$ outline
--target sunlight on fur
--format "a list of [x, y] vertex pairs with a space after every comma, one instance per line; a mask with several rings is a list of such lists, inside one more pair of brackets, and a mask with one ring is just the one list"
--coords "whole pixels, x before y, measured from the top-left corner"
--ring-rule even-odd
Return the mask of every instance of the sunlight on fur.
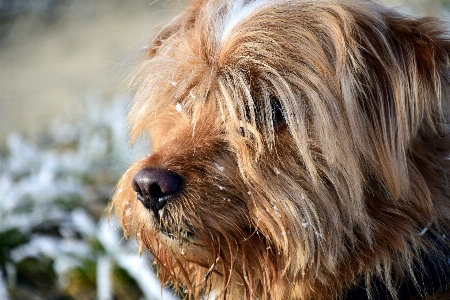
[[132, 165], [118, 184], [112, 208], [121, 220], [127, 236], [135, 238], [153, 254], [162, 283], [170, 284], [188, 299], [206, 297], [211, 293], [221, 299], [408, 299], [432, 296], [445, 298], [450, 282], [449, 256], [450, 210], [448, 112], [450, 80], [450, 36], [444, 24], [434, 18], [412, 18], [370, 1], [300, 0], [196, 0], [175, 19], [161, 29], [148, 48], [148, 56], [132, 80], [136, 94], [129, 116], [131, 142], [143, 135], [152, 138], [154, 153]]

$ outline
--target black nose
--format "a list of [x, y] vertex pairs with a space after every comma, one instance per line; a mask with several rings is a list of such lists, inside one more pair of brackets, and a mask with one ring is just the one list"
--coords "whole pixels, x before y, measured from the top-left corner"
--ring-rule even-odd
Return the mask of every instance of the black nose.
[[158, 211], [162, 209], [167, 203], [170, 198], [181, 191], [183, 186], [183, 180], [182, 176], [170, 170], [164, 169], [148, 168], [140, 171], [134, 176], [132, 185], [134, 190], [137, 192], [137, 197], [147, 209], [151, 209], [158, 217]]

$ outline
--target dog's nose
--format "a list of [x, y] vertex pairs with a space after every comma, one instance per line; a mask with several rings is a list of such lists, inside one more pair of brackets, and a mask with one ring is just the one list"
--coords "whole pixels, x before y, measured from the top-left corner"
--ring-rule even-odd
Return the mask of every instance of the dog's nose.
[[183, 182], [183, 177], [180, 175], [170, 170], [164, 169], [148, 168], [140, 171], [134, 176], [132, 185], [134, 190], [137, 192], [137, 197], [147, 209], [151, 209], [156, 214], [165, 206], [170, 198], [182, 190]]

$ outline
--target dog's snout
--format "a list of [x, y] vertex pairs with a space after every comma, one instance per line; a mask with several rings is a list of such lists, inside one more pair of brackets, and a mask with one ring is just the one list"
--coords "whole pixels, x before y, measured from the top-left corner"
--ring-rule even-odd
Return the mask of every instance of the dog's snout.
[[170, 198], [182, 190], [183, 182], [183, 177], [180, 175], [170, 170], [164, 169], [148, 168], [140, 171], [134, 176], [132, 185], [134, 190], [137, 192], [137, 197], [147, 209], [151, 209], [155, 213], [162, 209], [167, 203]]

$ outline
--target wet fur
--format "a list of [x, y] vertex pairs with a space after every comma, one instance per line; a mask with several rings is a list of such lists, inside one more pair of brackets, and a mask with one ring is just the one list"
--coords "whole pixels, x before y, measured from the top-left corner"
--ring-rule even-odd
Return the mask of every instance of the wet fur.
[[[152, 136], [153, 154], [133, 164], [119, 182], [112, 207], [122, 221], [126, 234], [138, 239], [153, 254], [161, 280], [197, 299], [213, 290], [216, 296], [231, 299], [338, 299], [357, 284], [365, 282], [370, 294], [373, 279], [378, 278], [386, 285], [392, 298], [396, 298], [398, 284], [409, 278], [423, 294], [429, 293], [415, 279], [413, 261], [419, 261], [422, 255], [442, 251], [419, 233], [425, 228], [437, 235], [450, 234], [449, 140], [446, 120], [449, 101], [450, 65], [450, 37], [443, 24], [432, 18], [410, 18], [372, 2], [284, 0], [249, 1], [197, 0], [160, 31], [149, 47], [148, 55], [135, 76], [136, 95], [129, 117], [132, 142], [142, 135]], [[158, 221], [137, 199], [131, 185], [134, 174], [147, 166], [169, 169], [185, 177], [185, 190], [162, 210]], [[274, 122], [274, 98], [281, 107], [283, 122]], [[171, 230], [172, 238], [160, 232]]]

